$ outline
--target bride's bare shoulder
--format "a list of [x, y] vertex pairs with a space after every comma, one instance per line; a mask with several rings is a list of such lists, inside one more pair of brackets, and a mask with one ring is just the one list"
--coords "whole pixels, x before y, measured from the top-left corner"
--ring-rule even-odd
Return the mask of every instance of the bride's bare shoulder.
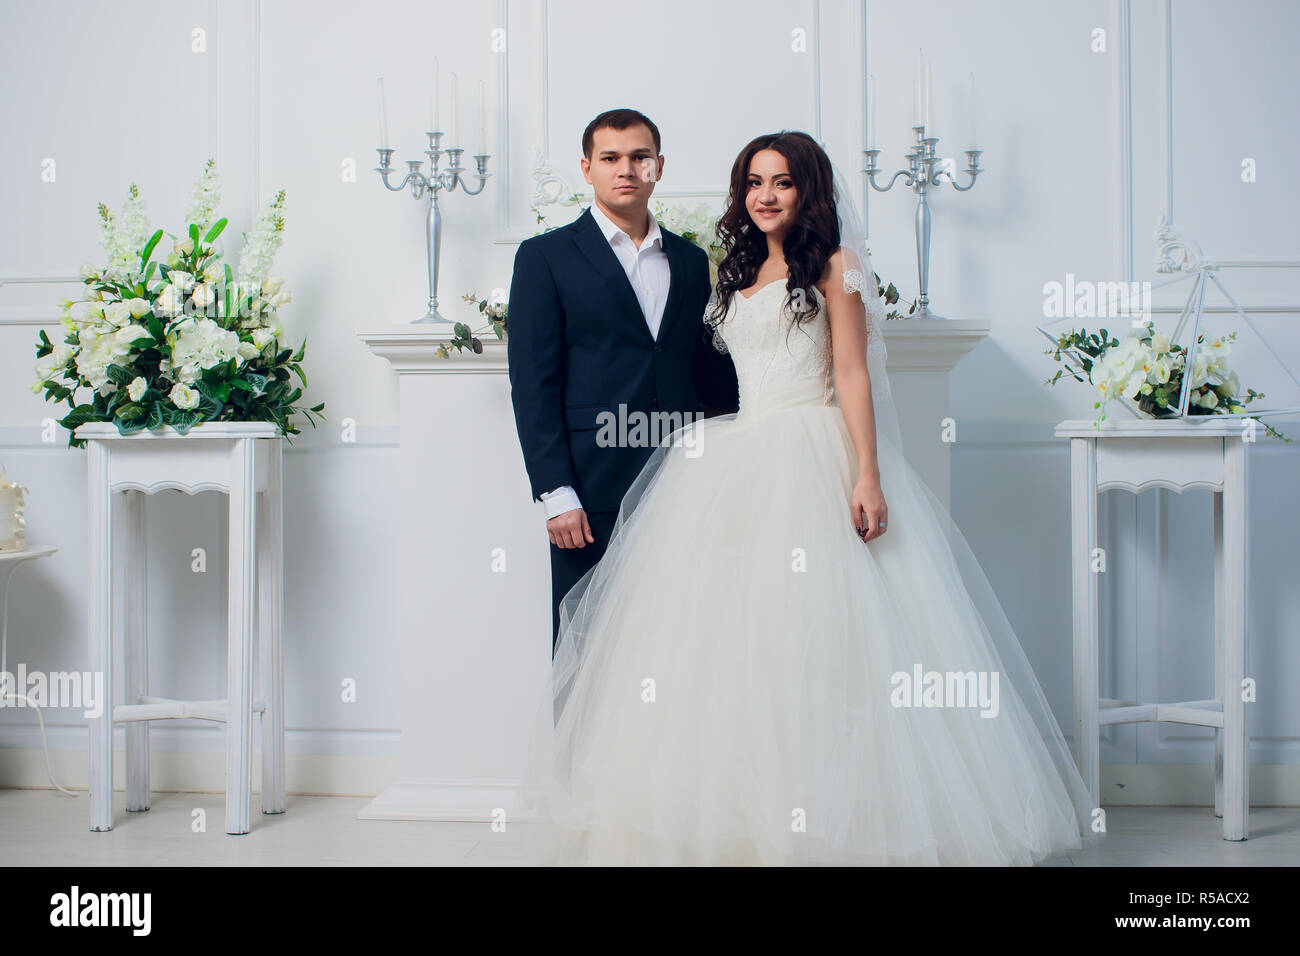
[[821, 276], [815, 285], [825, 298], [828, 289], [837, 288], [842, 284], [843, 275], [845, 267], [845, 256], [843, 247], [838, 247], [828, 259]]

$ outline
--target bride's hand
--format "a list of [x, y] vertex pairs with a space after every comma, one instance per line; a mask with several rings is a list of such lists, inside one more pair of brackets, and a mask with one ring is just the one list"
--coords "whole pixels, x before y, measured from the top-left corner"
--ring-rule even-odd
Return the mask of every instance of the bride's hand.
[[851, 507], [855, 528], [864, 543], [878, 537], [887, 530], [887, 507], [878, 479], [861, 478], [853, 490]]

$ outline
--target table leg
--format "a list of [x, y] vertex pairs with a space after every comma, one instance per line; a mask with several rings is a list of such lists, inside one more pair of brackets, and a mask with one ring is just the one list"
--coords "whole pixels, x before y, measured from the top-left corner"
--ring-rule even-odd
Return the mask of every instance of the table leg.
[[112, 564], [112, 497], [108, 452], [100, 441], [87, 441], [88, 593], [88, 664], [91, 675], [103, 674], [103, 698], [99, 716], [88, 718], [89, 738], [89, 794], [92, 831], [107, 831], [113, 828], [113, 711], [115, 693], [113, 675]]
[[1097, 572], [1093, 570], [1093, 557], [1097, 544], [1096, 442], [1091, 439], [1076, 438], [1071, 440], [1071, 553], [1073, 608], [1074, 691], [1074, 748], [1079, 771], [1089, 789], [1096, 806], [1100, 806], [1099, 733], [1098, 596]]
[[[1214, 566], [1214, 696], [1221, 704], [1224, 700], [1224, 641], [1225, 627], [1223, 531], [1224, 509], [1223, 491], [1212, 492], [1213, 546]], [[1224, 762], [1224, 728], [1214, 728], [1214, 813], [1218, 818], [1223, 816]]]
[[[147, 497], [144, 491], [132, 489], [123, 492], [124, 530], [123, 548], [117, 552], [125, 556], [119, 565], [124, 579], [124, 697], [127, 704], [138, 704], [148, 692], [147, 585], [148, 578], [147, 545]], [[129, 721], [125, 725], [127, 791], [125, 808], [129, 811], [147, 811], [150, 807], [149, 763], [149, 721]]]
[[1247, 838], [1249, 771], [1247, 756], [1248, 741], [1245, 703], [1243, 699], [1245, 668], [1247, 560], [1247, 445], [1244, 440], [1224, 438], [1223, 528], [1223, 582], [1224, 614], [1223, 650], [1223, 819], [1224, 840], [1243, 840]]
[[262, 813], [281, 813], [285, 811], [284, 742], [284, 681], [282, 651], [283, 587], [282, 440], [261, 440], [268, 454], [267, 485], [261, 501], [258, 536], [259, 626], [258, 645], [263, 696], [266, 704], [262, 717]]
[[229, 479], [227, 653], [226, 794], [226, 833], [246, 834], [250, 828], [252, 746], [251, 736], [253, 615], [256, 596], [255, 439], [241, 438], [232, 444]]

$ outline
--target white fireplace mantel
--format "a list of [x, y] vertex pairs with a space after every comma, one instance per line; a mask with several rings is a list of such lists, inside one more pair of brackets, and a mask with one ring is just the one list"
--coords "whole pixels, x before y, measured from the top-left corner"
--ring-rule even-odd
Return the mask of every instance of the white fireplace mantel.
[[[515, 430], [504, 341], [482, 336], [483, 354], [461, 351], [441, 359], [437, 350], [450, 336], [426, 325], [405, 324], [358, 331], [360, 339], [399, 373], [400, 532], [401, 712], [400, 777], [358, 813], [364, 819], [488, 821], [512, 805], [537, 704], [549, 684], [551, 625], [548, 543], [543, 506], [532, 499]], [[975, 320], [895, 320], [885, 325], [888, 366], [908, 459], [946, 506], [949, 500], [948, 445], [939, 440], [942, 420], [949, 415], [949, 375], [960, 359], [988, 334], [989, 323]]]

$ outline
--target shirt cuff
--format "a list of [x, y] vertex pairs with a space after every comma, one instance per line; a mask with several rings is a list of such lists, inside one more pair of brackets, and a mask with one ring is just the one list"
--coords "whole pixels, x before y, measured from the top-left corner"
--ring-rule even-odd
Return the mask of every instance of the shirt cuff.
[[571, 486], [566, 485], [549, 492], [542, 492], [540, 496], [545, 506], [548, 519], [569, 511], [582, 507], [576, 492]]

